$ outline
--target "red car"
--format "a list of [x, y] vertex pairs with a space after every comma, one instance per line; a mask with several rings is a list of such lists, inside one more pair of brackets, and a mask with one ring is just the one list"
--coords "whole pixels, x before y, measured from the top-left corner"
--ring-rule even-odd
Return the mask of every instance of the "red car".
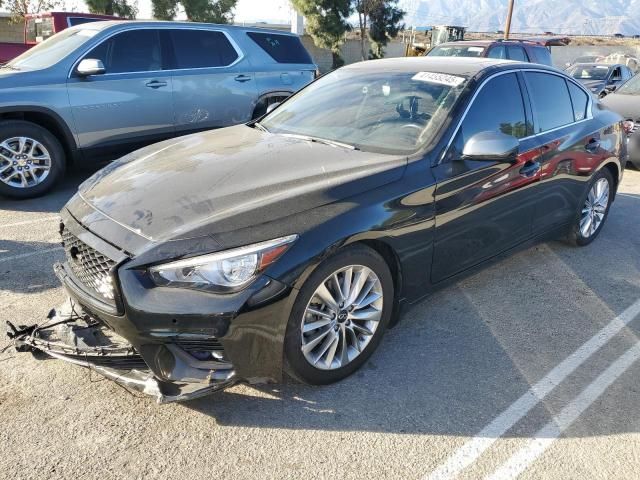
[[84, 23], [106, 20], [116, 20], [120, 17], [105, 15], [71, 12], [47, 12], [49, 13], [31, 14], [27, 15], [25, 19], [24, 30], [24, 43], [20, 43], [0, 42], [0, 63], [6, 62], [14, 58], [53, 35], [67, 28]]
[[543, 64], [553, 66], [550, 50], [550, 46], [563, 46], [568, 44], [570, 40], [564, 37], [533, 39], [521, 40], [487, 40], [450, 42], [437, 45], [424, 55], [429, 56], [472, 57], [483, 57], [501, 59], [508, 59], [518, 61]]

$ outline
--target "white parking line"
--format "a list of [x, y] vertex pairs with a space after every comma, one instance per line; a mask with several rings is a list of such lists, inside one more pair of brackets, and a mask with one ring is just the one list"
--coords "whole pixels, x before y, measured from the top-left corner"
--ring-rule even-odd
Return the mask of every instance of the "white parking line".
[[7, 224], [0, 224], [0, 228], [7, 228], [20, 226], [43, 222], [48, 221], [56, 220], [60, 221], [58, 216], [50, 216], [48, 217], [42, 217], [37, 219], [18, 222]]
[[546, 375], [474, 437], [466, 443], [430, 474], [426, 475], [424, 479], [435, 480], [453, 479], [464, 469], [470, 465], [499, 438], [519, 421], [557, 386], [591, 356], [616, 335], [619, 331], [640, 314], [640, 298], [568, 357], [555, 367]]
[[590, 384], [570, 403], [544, 427], [522, 448], [511, 457], [492, 475], [488, 476], [486, 480], [502, 480], [515, 479], [545, 451], [560, 435], [564, 431], [619, 377], [635, 362], [640, 358], [640, 341], [635, 346], [629, 349], [612, 364]]
[[63, 250], [63, 246], [56, 247], [47, 249], [42, 249], [34, 251], [21, 254], [14, 255], [6, 257], [0, 257], [0, 263], [29, 257], [35, 255], [48, 253]]

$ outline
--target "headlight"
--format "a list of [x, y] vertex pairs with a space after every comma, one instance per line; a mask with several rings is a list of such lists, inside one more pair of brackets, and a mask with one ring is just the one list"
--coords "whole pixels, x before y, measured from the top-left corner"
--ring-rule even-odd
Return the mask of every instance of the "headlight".
[[272, 240], [234, 249], [177, 261], [150, 267], [149, 272], [154, 282], [160, 286], [188, 288], [222, 292], [231, 292], [239, 290], [250, 283], [261, 272], [268, 266], [277, 260], [292, 244], [297, 238], [296, 234]]

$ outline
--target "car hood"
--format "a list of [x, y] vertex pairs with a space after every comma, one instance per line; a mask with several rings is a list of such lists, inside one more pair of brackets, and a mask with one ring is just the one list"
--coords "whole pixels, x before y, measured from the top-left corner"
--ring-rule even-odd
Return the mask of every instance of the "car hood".
[[635, 121], [640, 119], [640, 95], [632, 95], [617, 93], [613, 93], [608, 95], [601, 100], [603, 105], [617, 113], [625, 119], [631, 119]]
[[326, 204], [372, 189], [401, 178], [407, 161], [406, 157], [358, 151], [260, 131], [243, 125], [190, 135], [160, 143], [135, 152], [111, 164], [95, 174], [80, 186], [79, 194], [86, 203], [121, 226], [151, 241], [175, 240], [229, 231], [270, 221]]

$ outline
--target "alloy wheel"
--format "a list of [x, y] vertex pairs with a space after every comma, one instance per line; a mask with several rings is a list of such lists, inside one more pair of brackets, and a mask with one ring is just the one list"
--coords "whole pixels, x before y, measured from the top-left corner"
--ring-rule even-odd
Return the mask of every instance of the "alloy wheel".
[[383, 302], [383, 292], [381, 283], [375, 272], [369, 268], [361, 265], [351, 265], [337, 270], [323, 281], [314, 292], [304, 312], [301, 328], [301, 350], [306, 360], [313, 366], [322, 370], [334, 370], [345, 366], [359, 356], [372, 339], [382, 318]]
[[45, 180], [49, 174], [51, 167], [51, 157], [46, 147], [41, 143], [34, 139], [27, 137], [13, 137], [5, 140], [0, 143], [0, 180], [9, 186], [16, 188], [29, 188], [39, 184]]
[[579, 227], [581, 235], [585, 238], [589, 238], [598, 230], [604, 219], [609, 201], [609, 183], [606, 178], [599, 178], [591, 188], [588, 194], [582, 209]]

